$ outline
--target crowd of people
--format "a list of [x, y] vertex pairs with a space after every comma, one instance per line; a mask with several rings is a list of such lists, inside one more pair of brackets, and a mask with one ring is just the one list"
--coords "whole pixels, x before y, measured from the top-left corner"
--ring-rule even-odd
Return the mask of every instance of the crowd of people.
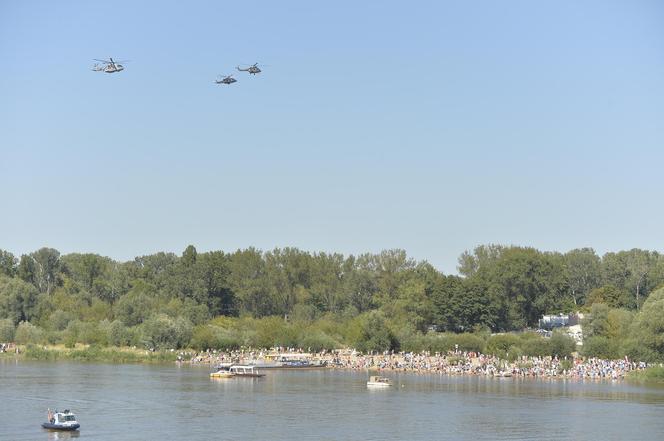
[[352, 350], [323, 351], [316, 353], [306, 353], [300, 349], [284, 348], [274, 348], [269, 350], [208, 351], [194, 354], [180, 353], [179, 359], [194, 364], [204, 364], [239, 363], [260, 365], [268, 362], [277, 355], [305, 357], [311, 361], [324, 362], [327, 367], [339, 369], [362, 370], [377, 370], [420, 373], [433, 373], [453, 375], [497, 376], [545, 378], [599, 379], [621, 380], [629, 371], [647, 368], [647, 363], [632, 361], [628, 359], [609, 360], [577, 357], [569, 358], [522, 356], [510, 362], [492, 355], [457, 350], [442, 354], [438, 353], [385, 352], [380, 354], [365, 354]]
[[646, 364], [642, 362], [633, 362], [627, 359], [611, 360], [575, 358], [539, 357], [522, 356], [511, 362], [499, 358], [495, 356], [472, 352], [453, 351], [447, 354], [409, 353], [370, 355], [350, 354], [338, 355], [332, 359], [330, 364], [336, 367], [354, 369], [373, 369], [423, 373], [438, 373], [455, 375], [514, 376], [519, 377], [597, 379], [622, 379], [630, 370], [646, 368]]
[[12, 352], [19, 353], [18, 348], [15, 343], [0, 343], [0, 353], [8, 352]]

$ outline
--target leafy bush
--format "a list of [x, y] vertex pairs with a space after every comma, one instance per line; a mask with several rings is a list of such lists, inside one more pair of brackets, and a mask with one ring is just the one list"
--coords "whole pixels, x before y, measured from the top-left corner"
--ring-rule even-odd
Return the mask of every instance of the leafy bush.
[[400, 345], [401, 350], [408, 352], [419, 352], [431, 349], [432, 338], [427, 335], [423, 335], [418, 333], [409, 333], [406, 335], [400, 335], [398, 338]]
[[558, 367], [558, 373], [560, 374], [564, 371], [568, 371], [572, 369], [573, 367], [573, 362], [569, 359], [562, 359]]
[[533, 356], [547, 356], [551, 354], [551, 348], [550, 339], [538, 338], [540, 339], [530, 339], [524, 342], [521, 347], [524, 355]]
[[194, 328], [191, 340], [191, 346], [196, 349], [201, 350], [211, 349], [228, 350], [233, 350], [242, 346], [242, 342], [235, 331], [223, 328], [213, 325], [199, 325]]
[[466, 333], [462, 334], [429, 332], [423, 335], [419, 333], [413, 333], [409, 335], [400, 343], [403, 350], [417, 352], [424, 351], [428, 351], [432, 353], [439, 353], [443, 354], [453, 350], [481, 352], [485, 346], [485, 341], [482, 336], [474, 333]]
[[141, 281], [134, 286], [128, 293], [121, 297], [115, 304], [114, 309], [116, 317], [122, 321], [126, 326], [132, 326], [140, 324], [150, 316], [155, 310], [157, 293], [155, 288], [146, 282]]
[[115, 320], [110, 323], [107, 329], [107, 336], [109, 344], [116, 346], [129, 346], [131, 341], [131, 334], [129, 331], [120, 320]]
[[183, 317], [190, 321], [194, 325], [198, 325], [206, 322], [210, 318], [209, 308], [204, 304], [199, 304], [194, 300], [190, 298], [183, 299], [184, 301], [177, 298], [172, 298], [163, 309], [164, 312], [173, 318]]
[[0, 319], [0, 343], [14, 342], [15, 332], [16, 330], [13, 321], [10, 319]]
[[64, 342], [67, 347], [72, 347], [76, 343], [103, 345], [108, 345], [108, 334], [102, 323], [92, 322], [84, 322], [77, 320], [72, 320], [68, 325], [64, 333]]
[[18, 327], [16, 328], [15, 339], [16, 343], [25, 345], [30, 344], [39, 344], [43, 342], [43, 330], [36, 326], [24, 321], [19, 323]]
[[576, 341], [564, 332], [554, 332], [550, 340], [550, 351], [551, 351], [549, 355], [553, 356], [557, 356], [559, 358], [567, 357], [571, 357], [572, 353], [576, 351]]
[[664, 367], [660, 366], [650, 367], [644, 370], [638, 370], [629, 372], [627, 378], [633, 381], [647, 382], [660, 383], [664, 383]]
[[103, 322], [86, 322], [82, 324], [79, 336], [80, 336], [81, 342], [88, 344], [95, 345], [104, 346], [108, 345], [108, 334], [104, 328]]
[[382, 352], [388, 350], [397, 350], [399, 347], [399, 343], [387, 325], [383, 314], [377, 311], [373, 311], [360, 315], [354, 320], [358, 320], [359, 326], [359, 334], [356, 341], [354, 342], [357, 349], [364, 352]]
[[217, 334], [215, 331], [216, 327], [212, 325], [198, 325], [193, 328], [191, 343], [191, 346], [195, 349], [199, 350], [214, 349], [218, 349], [217, 345], [218, 341], [217, 338]]
[[331, 350], [339, 347], [340, 346], [338, 342], [328, 335], [322, 332], [304, 332], [299, 336], [298, 346], [304, 349], [318, 352], [324, 349]]
[[255, 331], [256, 333], [253, 339], [252, 346], [257, 347], [262, 347], [281, 346], [292, 347], [297, 346], [298, 334], [297, 329], [287, 323], [283, 318], [276, 316], [266, 317], [260, 320], [254, 321]]
[[595, 336], [584, 339], [584, 342], [582, 352], [585, 357], [591, 357], [609, 359], [615, 359], [620, 357], [619, 347], [617, 345], [615, 341], [603, 336]]
[[631, 360], [650, 362], [661, 361], [662, 359], [662, 355], [644, 345], [642, 341], [632, 338], [622, 341], [621, 355], [626, 355]]
[[70, 352], [68, 358], [77, 361], [89, 362], [92, 361], [97, 361], [103, 358], [102, 355], [102, 350], [99, 346], [93, 345], [85, 349], [74, 350]]
[[485, 350], [487, 354], [502, 356], [510, 352], [510, 348], [520, 346], [522, 340], [516, 335], [512, 334], [499, 334], [489, 337], [487, 342]]
[[72, 319], [72, 315], [69, 313], [58, 309], [52, 313], [49, 317], [48, 322], [48, 327], [53, 330], [59, 331], [66, 330], [67, 326]]
[[513, 362], [520, 358], [524, 355], [523, 352], [522, 348], [519, 346], [510, 346], [506, 352], [505, 357], [508, 361]]
[[187, 346], [190, 342], [192, 334], [192, 326], [190, 322], [183, 318], [179, 317], [174, 320], [164, 314], [158, 314], [145, 321], [141, 327], [143, 341], [148, 348], [155, 349], [160, 349], [181, 348]]
[[25, 350], [24, 355], [27, 359], [43, 361], [53, 361], [59, 359], [59, 353], [56, 351], [50, 351], [42, 348], [33, 344], [28, 344]]
[[641, 310], [637, 315], [632, 326], [632, 338], [638, 341], [649, 351], [657, 354], [655, 358], [664, 359], [664, 288], [660, 288], [651, 294], [644, 303]]
[[485, 346], [486, 344], [484, 339], [480, 336], [476, 334], [470, 333], [464, 333], [460, 334], [447, 334], [452, 344], [452, 347], [457, 347], [454, 345], [458, 345], [458, 350], [463, 351], [484, 352]]

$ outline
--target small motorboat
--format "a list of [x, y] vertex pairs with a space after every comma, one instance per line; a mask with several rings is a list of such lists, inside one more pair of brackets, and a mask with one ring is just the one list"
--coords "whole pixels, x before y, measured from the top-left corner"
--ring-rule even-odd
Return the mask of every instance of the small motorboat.
[[49, 430], [68, 431], [75, 431], [79, 429], [80, 425], [77, 420], [75, 415], [68, 408], [62, 412], [55, 411], [51, 412], [49, 408], [48, 413], [48, 422], [42, 423], [42, 427]]
[[376, 376], [370, 376], [369, 380], [367, 383], [367, 387], [374, 388], [381, 388], [388, 387], [392, 386], [392, 383], [390, 379], [386, 377]]
[[233, 373], [229, 371], [224, 369], [220, 369], [220, 370], [210, 373], [210, 377], [213, 378], [230, 378], [235, 377], [235, 373]]

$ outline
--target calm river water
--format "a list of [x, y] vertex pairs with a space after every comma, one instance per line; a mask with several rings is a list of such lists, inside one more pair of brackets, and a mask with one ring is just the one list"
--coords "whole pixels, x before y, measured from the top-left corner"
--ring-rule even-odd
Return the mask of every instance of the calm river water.
[[[20, 441], [76, 439], [103, 440], [289, 440], [562, 440], [664, 440], [664, 388], [635, 386], [627, 383], [523, 380], [508, 378], [453, 377], [436, 375], [388, 374], [396, 384], [388, 390], [370, 390], [366, 389], [367, 373], [329, 370], [292, 371], [268, 371], [265, 378], [210, 380], [208, 368], [170, 365], [129, 365], [11, 362], [0, 362], [0, 440]], [[53, 433], [40, 429], [48, 407], [75, 411], [82, 426], [79, 434]]]

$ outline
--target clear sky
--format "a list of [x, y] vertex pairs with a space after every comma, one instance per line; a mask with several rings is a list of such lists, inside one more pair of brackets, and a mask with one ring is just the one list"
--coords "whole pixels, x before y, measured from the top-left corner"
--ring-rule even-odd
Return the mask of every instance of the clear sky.
[[[122, 260], [162, 250], [180, 253], [190, 242], [200, 250], [295, 246], [306, 250], [357, 253], [404, 247], [413, 258], [427, 260], [446, 273], [455, 272], [458, 254], [482, 243], [520, 244], [558, 252], [588, 245], [602, 252], [637, 247], [664, 251], [664, 1], [550, 1], [366, 2], [36, 1], [0, 0], [0, 248], [21, 254], [47, 245], [67, 252], [95, 252]], [[235, 72], [238, 82], [228, 87], [212, 84], [218, 74], [230, 74], [238, 63], [267, 64], [256, 78]], [[124, 72], [112, 75], [90, 71], [93, 58], [131, 59]]]

